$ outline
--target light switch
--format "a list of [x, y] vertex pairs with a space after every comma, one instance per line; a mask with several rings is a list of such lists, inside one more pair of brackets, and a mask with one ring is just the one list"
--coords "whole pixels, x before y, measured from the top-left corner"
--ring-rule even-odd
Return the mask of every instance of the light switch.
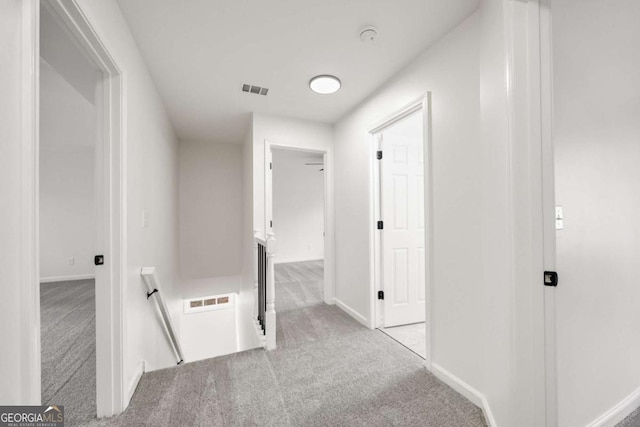
[[149, 221], [150, 223], [148, 212], [149, 211], [143, 210], [143, 214], [142, 223], [143, 228], [149, 228]]
[[555, 209], [555, 229], [558, 230], [562, 230], [563, 228], [563, 210], [562, 206], [556, 206]]

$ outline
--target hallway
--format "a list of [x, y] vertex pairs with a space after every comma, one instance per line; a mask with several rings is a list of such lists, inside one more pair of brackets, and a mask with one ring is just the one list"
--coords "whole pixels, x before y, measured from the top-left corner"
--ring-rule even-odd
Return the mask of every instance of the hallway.
[[481, 410], [424, 370], [422, 359], [379, 331], [372, 331], [363, 327], [338, 308], [321, 303], [322, 280], [317, 275], [319, 265], [277, 265], [276, 308], [278, 315], [278, 348], [271, 352], [258, 349], [202, 361], [145, 374], [126, 413], [112, 419], [95, 421], [93, 425], [149, 425], [218, 426], [241, 425], [309, 426], [332, 425], [415, 425], [444, 427], [485, 426]]

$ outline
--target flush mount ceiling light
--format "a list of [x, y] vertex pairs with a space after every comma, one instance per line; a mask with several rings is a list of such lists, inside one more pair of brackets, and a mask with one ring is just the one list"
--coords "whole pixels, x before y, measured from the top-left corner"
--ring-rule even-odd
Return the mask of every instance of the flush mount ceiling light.
[[321, 75], [315, 77], [310, 80], [309, 85], [310, 89], [316, 93], [325, 95], [326, 94], [332, 94], [338, 91], [341, 87], [341, 82], [337, 77], [329, 75]]

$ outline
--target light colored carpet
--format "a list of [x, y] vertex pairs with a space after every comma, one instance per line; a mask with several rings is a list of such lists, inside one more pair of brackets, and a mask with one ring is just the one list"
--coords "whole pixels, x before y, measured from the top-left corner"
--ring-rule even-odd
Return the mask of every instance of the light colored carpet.
[[95, 285], [93, 279], [77, 281], [40, 284], [41, 306], [41, 328], [42, 404], [64, 405], [66, 426], [80, 425], [96, 417], [96, 368], [95, 337]]
[[640, 427], [640, 408], [639, 408], [632, 413], [621, 422], [615, 427]]
[[444, 427], [485, 426], [482, 411], [425, 370], [422, 359], [379, 331], [372, 331], [362, 326], [337, 307], [324, 305], [321, 301], [322, 281], [307, 276], [318, 270], [308, 265], [276, 265], [277, 284], [276, 307], [278, 315], [277, 349], [270, 352], [257, 349], [144, 374], [130, 405], [126, 412], [111, 419], [94, 421], [93, 425], [116, 426], [370, 426], [431, 426]]

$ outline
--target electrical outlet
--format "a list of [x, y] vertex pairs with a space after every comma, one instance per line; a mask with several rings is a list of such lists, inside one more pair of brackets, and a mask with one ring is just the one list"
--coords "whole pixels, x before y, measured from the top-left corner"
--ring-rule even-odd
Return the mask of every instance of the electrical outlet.
[[73, 266], [75, 263], [75, 259], [76, 258], [72, 257], [68, 259], [68, 264], [69, 266]]

